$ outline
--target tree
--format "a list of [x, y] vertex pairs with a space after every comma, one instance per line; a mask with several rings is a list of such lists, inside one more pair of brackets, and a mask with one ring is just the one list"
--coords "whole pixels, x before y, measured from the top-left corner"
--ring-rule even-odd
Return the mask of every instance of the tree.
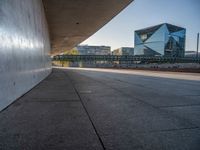
[[70, 49], [72, 50], [69, 50], [63, 53], [66, 55], [79, 55], [79, 51], [75, 49]]

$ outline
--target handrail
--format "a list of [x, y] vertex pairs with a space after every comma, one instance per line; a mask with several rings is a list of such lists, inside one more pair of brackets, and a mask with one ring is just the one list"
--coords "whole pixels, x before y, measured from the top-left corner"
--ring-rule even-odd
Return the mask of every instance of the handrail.
[[198, 58], [180, 57], [169, 57], [155, 56], [151, 57], [147, 56], [141, 56], [123, 55], [56, 55], [58, 56], [54, 56], [53, 59], [55, 61], [67, 61], [78, 62], [83, 61], [81, 62], [90, 61], [107, 61], [111, 62], [116, 61], [124, 62], [131, 61], [139, 61], [144, 63], [146, 62], [151, 63], [155, 62], [156, 63], [163, 62], [176, 63], [174, 62], [187, 63], [200, 63], [200, 59]]

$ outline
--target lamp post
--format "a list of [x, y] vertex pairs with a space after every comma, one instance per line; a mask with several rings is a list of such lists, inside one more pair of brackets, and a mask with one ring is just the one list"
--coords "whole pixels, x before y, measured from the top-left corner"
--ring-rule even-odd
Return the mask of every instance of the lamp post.
[[197, 50], [196, 57], [198, 60], [198, 55], [199, 43], [199, 32], [197, 35]]

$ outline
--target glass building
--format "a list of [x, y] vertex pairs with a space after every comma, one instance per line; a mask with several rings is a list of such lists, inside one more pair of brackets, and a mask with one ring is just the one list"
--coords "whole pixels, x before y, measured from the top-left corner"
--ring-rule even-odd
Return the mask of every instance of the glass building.
[[110, 55], [111, 53], [111, 47], [109, 46], [94, 46], [84, 45], [80, 45], [74, 48], [78, 50], [80, 55]]
[[135, 38], [134, 45], [135, 43], [134, 51], [134, 55], [154, 56], [158, 56], [177, 57], [184, 57], [185, 49], [185, 39], [186, 29], [184, 28], [173, 25], [167, 23], [163, 23], [165, 24], [162, 24], [135, 31]]
[[123, 47], [116, 49], [112, 51], [112, 54], [115, 55], [134, 55], [134, 48], [132, 47]]

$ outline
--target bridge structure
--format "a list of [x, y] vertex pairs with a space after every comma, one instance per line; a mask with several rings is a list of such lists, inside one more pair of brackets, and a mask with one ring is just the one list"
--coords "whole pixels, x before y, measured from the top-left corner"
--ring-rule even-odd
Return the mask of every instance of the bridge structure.
[[[151, 149], [155, 150], [166, 149], [200, 149], [200, 100], [199, 96], [200, 90], [200, 78], [199, 74], [193, 73], [184, 73], [158, 72], [130, 70], [89, 68], [76, 68], [52, 67], [52, 58], [51, 56], [57, 55], [76, 46], [96, 32], [134, 0], [0, 0], [0, 116], [0, 150], [19, 150], [23, 149], [27, 150], [55, 150], [59, 149], [80, 150], [114, 150]], [[166, 59], [164, 58], [159, 58], [124, 56], [80, 56], [55, 56], [53, 59], [63, 61], [108, 61], [112, 62], [117, 61], [123, 62], [155, 60], [158, 61]], [[177, 58], [166, 58], [168, 60], [180, 60]], [[187, 62], [193, 61], [188, 59]]]
[[97, 62], [101, 61], [110, 63], [114, 62], [125, 63], [200, 63], [200, 59], [196, 58], [189, 58], [167, 57], [160, 57], [162, 56], [156, 57], [141, 56], [123, 55], [58, 55], [53, 57], [53, 61], [61, 61], [78, 62]]
[[85, 40], [100, 29], [102, 27], [129, 5], [134, 0], [122, 0], [124, 1], [115, 0], [60, 0], [0, 0], [0, 54], [2, 57], [0, 61], [0, 111], [6, 107], [47, 77], [52, 71], [51, 56], [59, 54], [64, 51], [71, 49]]

